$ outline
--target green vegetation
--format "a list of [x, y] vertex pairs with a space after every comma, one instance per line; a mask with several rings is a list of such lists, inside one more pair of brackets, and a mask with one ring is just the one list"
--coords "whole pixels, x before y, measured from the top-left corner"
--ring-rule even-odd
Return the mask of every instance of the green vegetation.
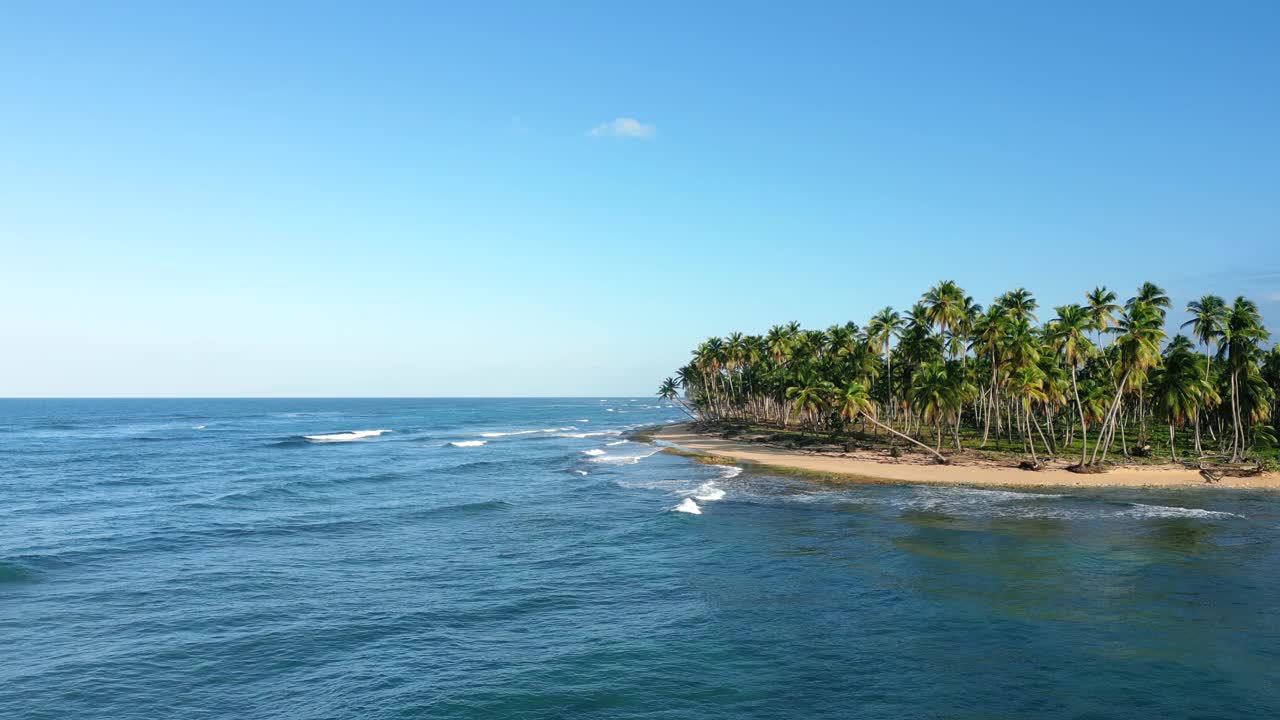
[[969, 447], [1025, 454], [1035, 466], [1045, 457], [1078, 457], [1078, 469], [1098, 468], [1113, 457], [1134, 460], [1159, 454], [1173, 460], [1214, 458], [1231, 463], [1276, 458], [1276, 432], [1269, 423], [1276, 416], [1280, 382], [1280, 346], [1265, 350], [1269, 337], [1256, 304], [1241, 296], [1230, 304], [1211, 294], [1187, 304], [1189, 337], [1165, 333], [1171, 300], [1162, 288], [1147, 282], [1121, 306], [1115, 293], [1101, 286], [1085, 294], [1085, 303], [1056, 307], [1052, 318], [1039, 325], [1037, 300], [1023, 288], [1004, 293], [984, 309], [952, 281], [939, 282], [903, 315], [886, 306], [862, 328], [852, 322], [822, 330], [805, 330], [796, 323], [773, 327], [763, 336], [738, 333], [705, 341], [694, 350], [692, 361], [663, 382], [657, 394], [682, 404], [697, 420], [866, 440], [883, 434], [887, 442], [907, 441], [937, 457]]

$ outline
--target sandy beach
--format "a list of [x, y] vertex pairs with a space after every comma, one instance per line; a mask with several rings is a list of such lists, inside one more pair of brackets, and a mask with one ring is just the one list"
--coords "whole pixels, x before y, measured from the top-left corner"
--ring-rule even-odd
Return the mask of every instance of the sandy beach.
[[760, 443], [726, 439], [713, 435], [695, 433], [686, 425], [672, 425], [651, 434], [654, 438], [693, 452], [732, 459], [738, 462], [847, 477], [850, 481], [953, 485], [998, 486], [1102, 487], [1113, 486], [1138, 487], [1216, 487], [1264, 489], [1280, 489], [1280, 475], [1271, 472], [1251, 477], [1226, 477], [1211, 484], [1198, 471], [1174, 464], [1128, 466], [1097, 474], [1080, 474], [1064, 469], [1069, 461], [1059, 460], [1056, 464], [1037, 471], [1030, 471], [992, 461], [966, 458], [947, 465], [941, 465], [922, 455], [909, 454], [897, 459], [877, 450], [864, 450], [847, 453], [816, 452], [811, 450], [795, 450]]

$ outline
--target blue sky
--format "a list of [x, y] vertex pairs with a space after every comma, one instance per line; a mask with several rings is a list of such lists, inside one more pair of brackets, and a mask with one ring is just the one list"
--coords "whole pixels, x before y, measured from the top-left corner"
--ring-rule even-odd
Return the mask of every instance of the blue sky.
[[20, 2], [8, 5], [0, 29], [0, 292], [0, 395], [583, 395], [648, 393], [706, 336], [796, 320], [813, 327], [866, 318], [885, 303], [905, 308], [939, 278], [955, 279], [982, 303], [1006, 289], [1026, 285], [1048, 306], [1077, 300], [1097, 283], [1126, 296], [1148, 278], [1168, 288], [1178, 307], [1203, 292], [1250, 295], [1280, 329], [1280, 14], [1277, 3], [595, 3], [149, 3]]

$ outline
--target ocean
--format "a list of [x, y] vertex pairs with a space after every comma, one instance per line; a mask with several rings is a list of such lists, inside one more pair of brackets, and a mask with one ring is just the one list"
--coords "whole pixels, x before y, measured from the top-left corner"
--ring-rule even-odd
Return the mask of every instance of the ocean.
[[1280, 496], [1263, 492], [1211, 489], [1032, 492], [915, 486], [819, 485], [805, 479], [693, 462], [623, 436], [629, 429], [679, 420], [679, 410], [650, 397], [565, 399], [0, 400], [0, 717], [9, 719], [252, 718], [1218, 718], [1280, 717]]

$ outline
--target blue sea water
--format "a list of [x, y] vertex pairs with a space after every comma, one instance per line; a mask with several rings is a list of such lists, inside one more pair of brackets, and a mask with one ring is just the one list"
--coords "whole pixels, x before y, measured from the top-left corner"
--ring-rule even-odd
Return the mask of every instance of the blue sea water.
[[526, 400], [0, 400], [0, 718], [31, 718], [1263, 718], [1280, 716], [1280, 498], [1271, 493], [1223, 490], [1031, 493], [939, 487], [831, 486], [692, 462], [620, 436], [627, 428], [675, 420], [680, 412], [648, 398]]

